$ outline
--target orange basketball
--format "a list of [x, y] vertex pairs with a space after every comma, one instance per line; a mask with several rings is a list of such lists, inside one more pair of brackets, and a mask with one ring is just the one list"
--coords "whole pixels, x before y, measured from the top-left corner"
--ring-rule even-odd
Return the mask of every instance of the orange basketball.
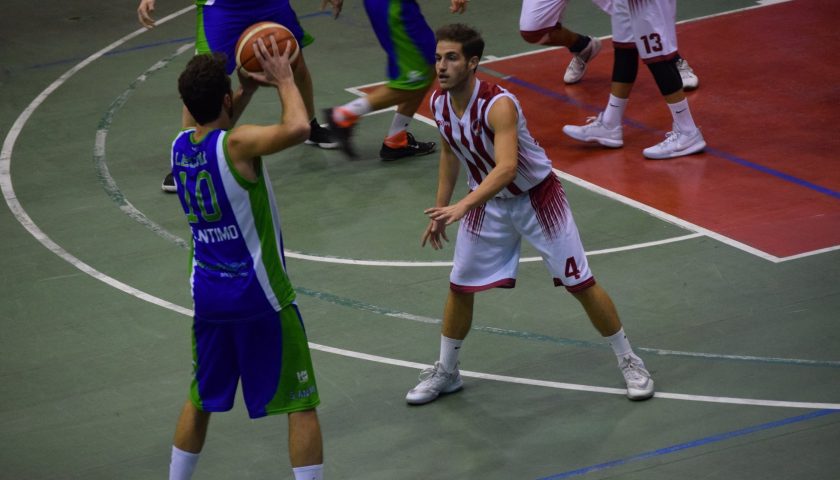
[[271, 38], [273, 35], [280, 53], [285, 51], [287, 43], [291, 42], [290, 61], [292, 68], [294, 68], [299, 58], [299, 46], [291, 31], [282, 25], [274, 22], [259, 22], [247, 28], [241, 35], [236, 45], [235, 52], [237, 66], [254, 73], [262, 72], [262, 68], [254, 53], [254, 45], [260, 37], [269, 49], [271, 49]]

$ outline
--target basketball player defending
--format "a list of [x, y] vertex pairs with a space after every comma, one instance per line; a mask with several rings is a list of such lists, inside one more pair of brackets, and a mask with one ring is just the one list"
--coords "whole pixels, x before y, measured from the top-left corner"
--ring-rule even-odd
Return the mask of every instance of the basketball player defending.
[[638, 72], [639, 56], [644, 61], [651, 73], [672, 114], [674, 126], [663, 142], [643, 150], [643, 155], [650, 159], [665, 159], [688, 155], [702, 151], [707, 145], [691, 114], [678, 67], [679, 61], [675, 23], [676, 0], [639, 1], [633, 0], [613, 0], [611, 21], [614, 47], [615, 51], [611, 90], [606, 109], [583, 126], [565, 125], [562, 131], [567, 135], [582, 142], [595, 142], [607, 147], [616, 148], [623, 146], [622, 118]]
[[[231, 410], [240, 377], [244, 400], [251, 419], [287, 413], [289, 426], [289, 456], [296, 480], [323, 480], [323, 461], [321, 432], [315, 408], [320, 403], [303, 323], [295, 301], [295, 291], [286, 273], [278, 213], [263, 157], [304, 142], [310, 130], [306, 108], [294, 81], [288, 58], [289, 46], [281, 54], [273, 37], [268, 47], [260, 38], [256, 55], [265, 73], [244, 78], [243, 92], [232, 93], [223, 53], [199, 54], [191, 60], [177, 81], [182, 100], [198, 126], [182, 131], [172, 143], [171, 164], [181, 205], [191, 228], [193, 248], [191, 287], [194, 303], [192, 335], [194, 378], [177, 424], [170, 466], [170, 480], [190, 479], [205, 441], [211, 413]], [[243, 125], [233, 129], [234, 119], [245, 106], [259, 83], [275, 87], [283, 110], [274, 125]]]
[[[461, 219], [450, 278], [450, 289], [444, 311], [439, 361], [421, 373], [421, 382], [407, 393], [406, 400], [409, 404], [423, 404], [433, 401], [441, 394], [459, 390], [463, 384], [458, 367], [458, 353], [471, 326], [475, 293], [493, 288], [513, 288], [515, 284], [522, 236], [539, 251], [557, 286], [562, 285], [581, 303], [591, 322], [612, 347], [627, 386], [627, 396], [635, 401], [650, 398], [654, 392], [654, 383], [642, 360], [634, 354], [610, 297], [593, 277], [562, 187], [544, 151], [531, 136], [518, 101], [512, 94], [499, 86], [476, 79], [475, 73], [485, 44], [476, 30], [461, 24], [443, 26], [437, 32], [436, 68], [440, 89], [431, 95], [431, 108], [442, 138], [438, 186], [435, 207], [424, 210], [430, 220], [420, 244], [430, 243], [433, 249], [441, 249], [446, 236], [445, 227]], [[464, 198], [450, 204], [461, 164], [465, 167], [470, 192]]]

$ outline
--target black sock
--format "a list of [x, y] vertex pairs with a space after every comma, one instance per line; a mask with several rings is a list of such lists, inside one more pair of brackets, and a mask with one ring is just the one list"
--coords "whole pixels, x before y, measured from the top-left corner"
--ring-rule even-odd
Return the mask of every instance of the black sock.
[[579, 35], [577, 40], [575, 42], [569, 49], [572, 53], [579, 53], [588, 46], [591, 41], [590, 37], [583, 35]]

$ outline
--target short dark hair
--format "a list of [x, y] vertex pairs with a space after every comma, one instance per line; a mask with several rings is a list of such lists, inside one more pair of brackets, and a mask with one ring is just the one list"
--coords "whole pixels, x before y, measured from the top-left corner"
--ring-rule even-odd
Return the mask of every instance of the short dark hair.
[[199, 125], [207, 124], [217, 119], [221, 112], [225, 95], [231, 93], [231, 81], [226, 71], [227, 56], [223, 53], [198, 54], [189, 61], [185, 69], [178, 78], [178, 89], [183, 102], [193, 117]]
[[436, 32], [436, 42], [449, 41], [461, 44], [464, 56], [468, 60], [474, 57], [481, 59], [485, 44], [483, 39], [478, 31], [464, 24], [458, 23], [456, 24], [451, 24], [440, 27]]

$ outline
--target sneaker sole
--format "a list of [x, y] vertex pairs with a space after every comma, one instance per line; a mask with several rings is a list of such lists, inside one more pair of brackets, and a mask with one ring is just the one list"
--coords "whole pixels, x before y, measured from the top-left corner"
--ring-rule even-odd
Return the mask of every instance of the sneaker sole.
[[589, 143], [597, 143], [603, 146], [610, 148], [619, 148], [623, 147], [623, 140], [617, 140], [607, 139], [600, 137], [596, 137], [580, 136], [567, 130], [564, 125], [562, 132], [571, 138], [582, 142]]
[[697, 145], [693, 145], [685, 149], [665, 155], [651, 154], [643, 151], [643, 155], [647, 158], [653, 160], [668, 159], [691, 155], [702, 151], [705, 149], [706, 145], [705, 141], [704, 141]]
[[325, 142], [321, 143], [312, 141], [307, 139], [304, 143], [308, 145], [316, 146], [320, 148], [330, 150], [337, 149], [341, 146], [339, 142], [331, 142], [329, 143]]
[[407, 404], [412, 405], [422, 405], [430, 403], [434, 401], [440, 397], [440, 396], [458, 392], [463, 389], [463, 381], [460, 379], [459, 383], [450, 388], [446, 390], [441, 391], [438, 395], [430, 398], [418, 399], [411, 399], [406, 395], [406, 400]]
[[635, 401], [641, 401], [649, 399], [654, 396], [654, 383], [651, 379], [649, 390], [634, 390], [628, 389], [626, 395], [628, 399]]
[[434, 148], [433, 150], [427, 152], [417, 153], [411, 153], [409, 154], [392, 156], [384, 155], [380, 152], [380, 159], [387, 162], [389, 161], [393, 161], [405, 158], [425, 156], [425, 155], [429, 155], [435, 152]]

